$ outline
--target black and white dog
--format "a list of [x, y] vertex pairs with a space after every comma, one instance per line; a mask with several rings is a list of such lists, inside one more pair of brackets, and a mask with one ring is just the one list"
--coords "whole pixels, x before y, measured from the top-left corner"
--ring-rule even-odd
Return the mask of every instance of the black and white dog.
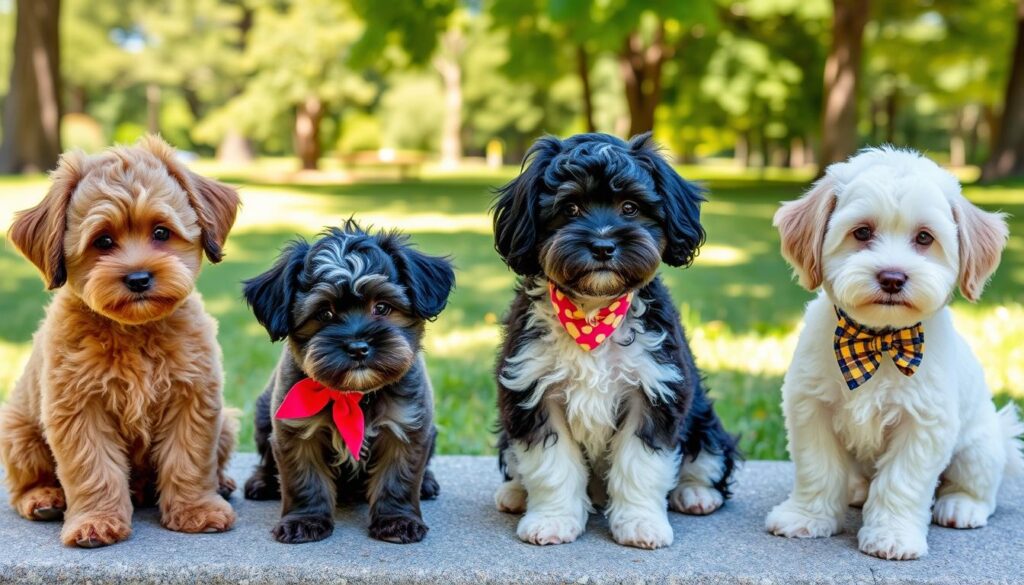
[[705, 237], [699, 218], [703, 190], [683, 180], [657, 152], [647, 133], [627, 142], [604, 134], [582, 134], [563, 140], [543, 137], [528, 152], [521, 175], [500, 189], [493, 211], [496, 249], [510, 268], [522, 277], [505, 323], [504, 343], [497, 366], [500, 464], [506, 480], [495, 495], [497, 508], [507, 512], [525, 512], [517, 528], [520, 539], [537, 545], [573, 542], [583, 531], [592, 505], [603, 506], [616, 542], [642, 548], [664, 547], [674, 540], [666, 508], [689, 514], [710, 514], [728, 498], [730, 477], [738, 456], [735, 439], [724, 430], [707, 397], [672, 299], [656, 273], [662, 261], [671, 266], [689, 265]]
[[401, 543], [421, 541], [428, 529], [420, 512], [420, 500], [435, 498], [440, 488], [428, 467], [435, 440], [432, 390], [420, 350], [425, 321], [435, 318], [444, 308], [454, 284], [453, 270], [447, 259], [424, 254], [409, 246], [406, 237], [393, 233], [368, 234], [351, 220], [341, 228], [328, 229], [316, 242], [292, 241], [269, 271], [245, 282], [245, 298], [273, 341], [287, 338], [287, 344], [256, 410], [256, 442], [262, 460], [244, 487], [248, 499], [282, 499], [282, 517], [272, 534], [281, 542], [296, 543], [320, 540], [332, 534], [334, 509], [339, 501], [369, 500], [371, 537]]

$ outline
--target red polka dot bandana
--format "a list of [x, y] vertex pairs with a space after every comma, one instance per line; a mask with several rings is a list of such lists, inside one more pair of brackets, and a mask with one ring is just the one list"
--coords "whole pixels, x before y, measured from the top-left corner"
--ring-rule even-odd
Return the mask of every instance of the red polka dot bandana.
[[590, 351], [596, 348], [609, 338], [622, 323], [630, 307], [633, 297], [633, 291], [617, 299], [608, 306], [597, 311], [590, 319], [562, 292], [554, 284], [549, 282], [549, 288], [550, 298], [558, 320], [566, 331], [583, 350]]

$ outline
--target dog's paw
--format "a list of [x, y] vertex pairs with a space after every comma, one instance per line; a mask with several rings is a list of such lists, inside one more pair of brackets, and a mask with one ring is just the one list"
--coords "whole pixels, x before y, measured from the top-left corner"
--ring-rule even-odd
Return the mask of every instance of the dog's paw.
[[914, 560], [927, 555], [928, 549], [926, 537], [926, 532], [910, 529], [896, 529], [883, 526], [870, 526], [864, 525], [858, 533], [859, 550], [866, 554], [888, 560]]
[[61, 532], [61, 541], [68, 546], [77, 546], [85, 548], [95, 548], [110, 545], [127, 539], [131, 534], [132, 530], [129, 521], [112, 515], [90, 514], [86, 513], [66, 520]]
[[707, 515], [712, 513], [723, 505], [724, 499], [721, 492], [711, 487], [696, 485], [679, 485], [671, 492], [669, 498], [669, 504], [672, 510], [685, 514], [696, 515]]
[[988, 504], [977, 500], [963, 493], [952, 493], [941, 496], [936, 502], [933, 511], [933, 519], [936, 524], [950, 528], [969, 529], [985, 526], [992, 511]]
[[289, 544], [296, 544], [319, 541], [328, 537], [333, 533], [334, 525], [333, 517], [325, 516], [284, 516], [271, 532], [274, 538], [279, 542]]
[[218, 472], [218, 484], [217, 493], [226, 500], [230, 499], [232, 493], [236, 490], [237, 486], [235, 480], [223, 472]]
[[440, 486], [432, 471], [428, 469], [425, 473], [422, 483], [420, 493], [421, 500], [435, 500], [440, 494]]
[[189, 533], [210, 533], [227, 531], [232, 527], [235, 521], [235, 513], [231, 505], [223, 499], [218, 497], [209, 497], [194, 503], [171, 503], [162, 507], [161, 518], [161, 524], [168, 529], [175, 531]]
[[831, 536], [840, 532], [842, 528], [840, 519], [829, 515], [812, 514], [789, 500], [775, 507], [768, 515], [766, 521], [766, 530], [774, 535], [792, 538], [818, 538]]
[[369, 526], [369, 533], [371, 537], [380, 540], [395, 543], [405, 544], [419, 542], [425, 537], [429, 529], [422, 519], [415, 516], [382, 516], [374, 519]]
[[656, 549], [671, 545], [673, 541], [673, 530], [667, 519], [667, 514], [663, 512], [657, 515], [646, 514], [642, 515], [631, 515], [625, 518], [610, 518], [610, 530], [615, 541], [623, 545], [644, 549]]
[[67, 506], [63, 490], [59, 487], [37, 487], [28, 490], [16, 501], [15, 507], [19, 514], [28, 520], [47, 521], [58, 520], [62, 518]]
[[499, 511], [507, 513], [516, 514], [522, 513], [526, 511], [526, 500], [527, 492], [519, 482], [513, 480], [504, 482], [497, 490], [494, 497], [496, 506]]
[[580, 519], [570, 515], [543, 515], [539, 513], [527, 513], [520, 520], [517, 529], [517, 536], [525, 542], [537, 545], [549, 545], [569, 543], [575, 541], [583, 531], [584, 527]]
[[278, 481], [275, 477], [266, 475], [261, 473], [256, 473], [245, 482], [244, 489], [244, 498], [258, 501], [280, 499], [280, 486]]

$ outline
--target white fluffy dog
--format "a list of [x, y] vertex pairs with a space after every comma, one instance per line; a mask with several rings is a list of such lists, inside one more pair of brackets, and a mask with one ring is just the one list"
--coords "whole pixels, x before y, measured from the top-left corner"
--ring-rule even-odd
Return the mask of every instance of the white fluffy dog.
[[[1019, 436], [1024, 430], [1012, 405], [996, 412], [980, 365], [965, 341], [955, 330], [947, 306], [958, 284], [963, 297], [975, 301], [998, 264], [1009, 233], [1003, 215], [980, 210], [963, 197], [957, 180], [933, 162], [913, 151], [885, 147], [865, 150], [843, 163], [834, 164], [803, 198], [784, 204], [773, 219], [781, 234], [782, 251], [804, 287], [823, 290], [807, 307], [804, 328], [782, 390], [790, 452], [796, 467], [795, 487], [787, 500], [770, 511], [765, 526], [775, 535], [809, 538], [829, 536], [841, 532], [848, 505], [863, 504], [863, 526], [857, 535], [861, 552], [887, 559], [914, 559], [926, 555], [929, 521], [955, 529], [984, 526], [994, 509], [1004, 470], [1024, 468]], [[869, 354], [861, 363], [875, 361], [878, 370], [854, 367], [848, 376], [840, 366], [839, 352], [841, 320], [860, 333]], [[917, 333], [919, 366], [907, 368], [914, 350], [899, 331]]]

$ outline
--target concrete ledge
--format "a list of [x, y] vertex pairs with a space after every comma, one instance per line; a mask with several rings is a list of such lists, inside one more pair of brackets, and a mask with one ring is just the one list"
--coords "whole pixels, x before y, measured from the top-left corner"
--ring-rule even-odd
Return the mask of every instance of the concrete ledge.
[[[232, 532], [219, 535], [184, 535], [161, 529], [153, 509], [136, 513], [134, 537], [124, 543], [98, 550], [69, 549], [58, 545], [59, 524], [30, 523], [16, 516], [3, 494], [0, 498], [0, 583], [45, 583], [79, 581], [95, 583], [409, 583], [477, 584], [482, 583], [900, 583], [977, 583], [1024, 584], [1024, 482], [1017, 478], [1003, 488], [999, 509], [986, 528], [966, 532], [932, 526], [930, 537], [931, 555], [919, 562], [886, 562], [866, 556], [856, 550], [855, 533], [860, 523], [859, 512], [851, 510], [848, 533], [834, 538], [808, 541], [787, 540], [765, 534], [762, 525], [767, 510], [787, 495], [792, 469], [788, 463], [749, 462], [738, 476], [735, 498], [722, 510], [706, 518], [670, 514], [677, 538], [670, 548], [649, 552], [615, 545], [602, 518], [593, 515], [586, 534], [574, 544], [543, 548], [522, 544], [514, 535], [517, 517], [496, 512], [491, 499], [499, 478], [493, 458], [439, 457], [434, 465], [443, 489], [439, 500], [423, 504], [425, 517], [432, 529], [423, 544], [397, 545], [373, 541], [366, 534], [366, 506], [339, 511], [336, 531], [327, 541], [302, 545], [279, 545], [268, 534], [278, 516], [278, 503], [255, 503], [233, 496], [240, 520]], [[233, 475], [243, 481], [255, 460], [252, 455], [239, 455], [234, 462]]]

